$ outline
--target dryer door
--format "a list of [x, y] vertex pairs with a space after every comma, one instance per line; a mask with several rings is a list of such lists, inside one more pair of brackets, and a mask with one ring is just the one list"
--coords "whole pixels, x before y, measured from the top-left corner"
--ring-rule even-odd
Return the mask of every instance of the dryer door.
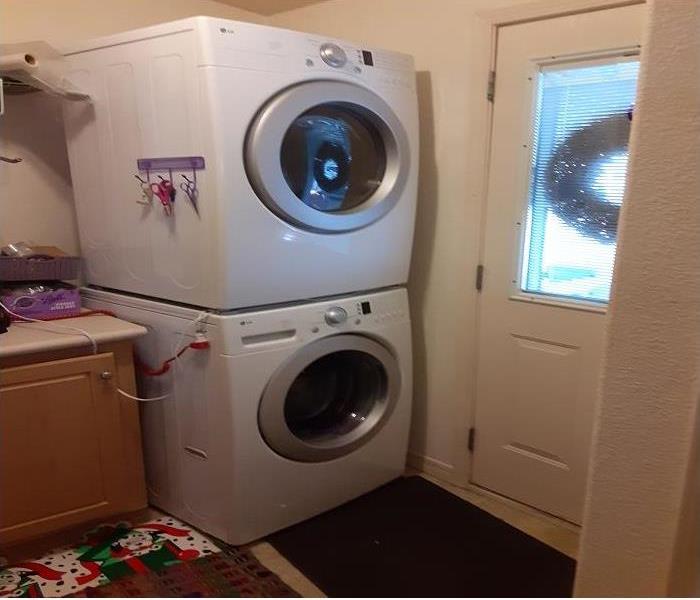
[[372, 339], [357, 335], [343, 334], [322, 339], [307, 345], [279, 368], [268, 383], [261, 400], [258, 417], [260, 430], [265, 441], [278, 454], [293, 460], [307, 462], [321, 462], [348, 454], [368, 441], [382, 428], [391, 414], [399, 396], [400, 384], [400, 372], [396, 359], [388, 349]]
[[312, 231], [329, 233], [354, 230], [367, 226], [387, 213], [398, 201], [406, 184], [410, 162], [408, 138], [401, 123], [387, 103], [371, 91], [354, 84], [335, 81], [312, 81], [293, 86], [275, 97], [261, 110], [248, 131], [245, 154], [246, 170], [253, 189], [270, 210], [295, 226]]

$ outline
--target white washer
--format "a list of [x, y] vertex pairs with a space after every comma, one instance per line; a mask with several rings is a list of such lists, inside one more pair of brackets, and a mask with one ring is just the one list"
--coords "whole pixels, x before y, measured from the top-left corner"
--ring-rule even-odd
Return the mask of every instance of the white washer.
[[[206, 17], [195, 17], [81, 43], [64, 51], [70, 66], [67, 78], [92, 96], [92, 103], [65, 103], [64, 112], [81, 242], [88, 283], [106, 288], [204, 307], [226, 310], [294, 301], [403, 284], [407, 280], [413, 235], [418, 163], [418, 125], [415, 77], [412, 57], [308, 34]], [[144, 200], [136, 174], [146, 180], [147, 171], [137, 171], [137, 159], [185, 157], [203, 157], [206, 168], [194, 171], [184, 167], [149, 172], [152, 183], [172, 176], [177, 192], [172, 216], [166, 216], [158, 199]], [[198, 190], [196, 209], [179, 186], [196, 174]]]
[[121, 317], [148, 327], [152, 333], [136, 342], [143, 361], [156, 365], [193, 339], [198, 326], [211, 342], [210, 350], [188, 350], [164, 377], [141, 377], [140, 394], [151, 397], [170, 393], [168, 399], [140, 404], [150, 503], [233, 544], [243, 544], [339, 505], [401, 475], [405, 465], [412, 396], [411, 338], [407, 296], [404, 288], [261, 311], [219, 315], [87, 288], [83, 297], [87, 307], [111, 310]]

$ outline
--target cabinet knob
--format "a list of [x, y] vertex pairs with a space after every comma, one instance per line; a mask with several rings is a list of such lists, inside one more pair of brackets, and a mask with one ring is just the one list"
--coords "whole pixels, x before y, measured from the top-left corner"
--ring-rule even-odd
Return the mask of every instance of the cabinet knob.
[[100, 378], [104, 380], [110, 380], [113, 376], [112, 372], [105, 370], [107, 371], [103, 371], [100, 375]]

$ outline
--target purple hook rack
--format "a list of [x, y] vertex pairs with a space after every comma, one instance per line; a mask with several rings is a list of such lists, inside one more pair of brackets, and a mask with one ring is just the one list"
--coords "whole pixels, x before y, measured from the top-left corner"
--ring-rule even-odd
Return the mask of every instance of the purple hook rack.
[[190, 156], [188, 157], [175, 157], [153, 158], [145, 158], [137, 159], [137, 167], [139, 171], [179, 170], [200, 170], [205, 168], [205, 161], [203, 157], [199, 156]]

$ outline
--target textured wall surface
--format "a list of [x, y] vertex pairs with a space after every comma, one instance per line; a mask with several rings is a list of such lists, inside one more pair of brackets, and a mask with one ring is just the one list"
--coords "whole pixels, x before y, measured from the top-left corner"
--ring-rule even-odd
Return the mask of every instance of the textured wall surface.
[[[19, 240], [58, 246], [69, 252], [79, 252], [79, 246], [65, 139], [59, 100], [43, 93], [6, 97], [6, 114], [0, 118], [0, 155], [22, 157], [24, 162], [12, 165], [0, 162], [0, 245]], [[0, 43], [10, 43], [37, 40], [47, 41], [59, 47], [67, 42], [101, 36], [170, 20], [201, 14], [262, 23], [262, 16], [210, 0], [42, 0], [0, 0]]]
[[674, 548], [687, 551], [693, 546], [687, 538], [681, 546], [676, 534], [699, 535], [687, 530], [697, 509], [698, 497], [692, 498], [698, 470], [689, 468], [696, 427], [696, 412], [700, 386], [700, 120], [700, 2], [696, 0], [657, 0], [651, 5], [650, 25], [643, 48], [643, 63], [631, 144], [629, 177], [622, 219], [601, 396], [580, 555], [576, 591], [579, 596], [660, 596], [689, 587], [678, 578], [687, 577], [689, 569], [677, 570], [683, 561], [674, 560]]

